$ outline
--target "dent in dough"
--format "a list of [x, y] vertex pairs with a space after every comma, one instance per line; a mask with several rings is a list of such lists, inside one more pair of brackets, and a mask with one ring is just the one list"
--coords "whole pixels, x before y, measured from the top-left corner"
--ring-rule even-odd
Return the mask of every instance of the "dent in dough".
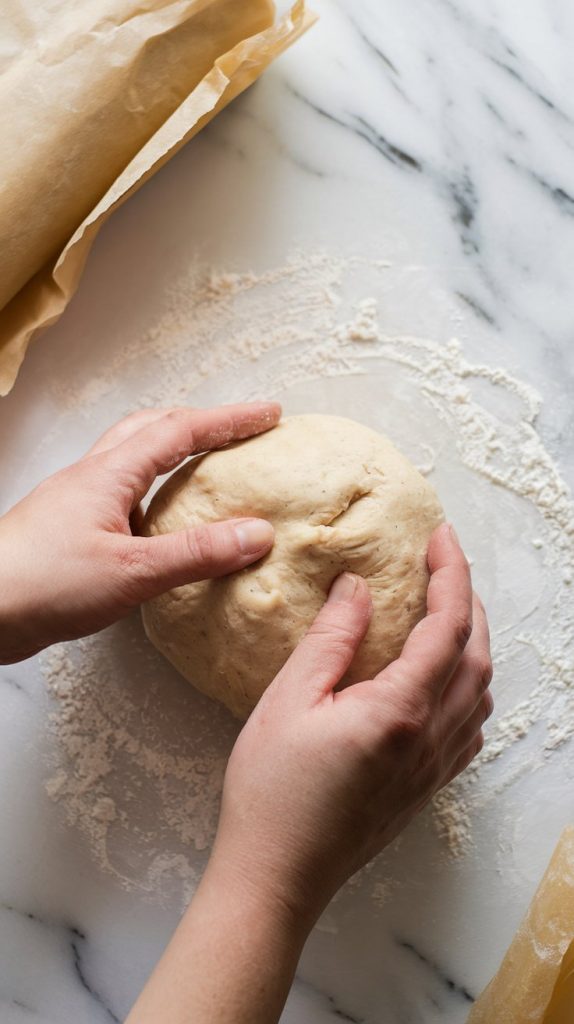
[[148, 602], [143, 609], [144, 626], [151, 641], [189, 681], [209, 696], [223, 702], [238, 718], [247, 716], [320, 610], [334, 578], [347, 569], [366, 578], [374, 606], [371, 625], [345, 679], [347, 683], [369, 678], [399, 655], [408, 633], [425, 612], [428, 577], [426, 554], [430, 534], [444, 517], [434, 489], [387, 439], [355, 421], [332, 416], [304, 415], [286, 418], [273, 430], [187, 463], [167, 481], [151, 502], [144, 529], [150, 536], [236, 516], [254, 516], [269, 519], [275, 528], [275, 544], [269, 555], [253, 566], [230, 576], [180, 587]]

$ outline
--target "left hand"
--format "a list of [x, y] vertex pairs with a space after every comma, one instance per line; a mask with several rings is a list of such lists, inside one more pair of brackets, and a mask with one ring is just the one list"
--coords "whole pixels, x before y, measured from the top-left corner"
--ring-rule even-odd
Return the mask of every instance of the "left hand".
[[145, 410], [132, 414], [107, 431], [81, 460], [48, 478], [0, 519], [0, 664], [22, 660], [55, 642], [92, 634], [126, 615], [134, 606], [170, 588], [239, 570], [264, 555], [274, 542], [272, 525], [260, 519], [234, 520], [150, 538], [132, 536], [130, 518], [158, 475], [169, 472], [188, 457], [266, 431], [277, 424], [281, 413], [279, 404], [267, 402], [227, 406], [211, 410]]

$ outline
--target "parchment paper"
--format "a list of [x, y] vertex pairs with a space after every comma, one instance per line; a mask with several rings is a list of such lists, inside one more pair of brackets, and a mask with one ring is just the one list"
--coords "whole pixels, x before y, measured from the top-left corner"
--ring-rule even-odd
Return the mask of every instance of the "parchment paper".
[[57, 0], [39, 10], [35, 0], [4, 0], [0, 20], [0, 138], [2, 142], [0, 201], [0, 395], [9, 393], [31, 340], [40, 330], [57, 321], [77, 287], [88, 252], [101, 225], [114, 210], [214, 116], [262, 73], [271, 61], [307, 29], [314, 19], [301, 0], [275, 25], [273, 0], [92, 0], [76, 6], [69, 0]]

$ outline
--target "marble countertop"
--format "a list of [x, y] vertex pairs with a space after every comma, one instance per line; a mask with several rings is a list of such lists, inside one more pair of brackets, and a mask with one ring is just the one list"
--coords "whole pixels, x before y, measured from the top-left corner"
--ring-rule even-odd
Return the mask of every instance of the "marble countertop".
[[[58, 325], [34, 344], [13, 393], [0, 404], [2, 506], [8, 506], [51, 470], [78, 456], [111, 419], [142, 400], [138, 374], [128, 359], [114, 390], [86, 390], [90, 382], [107, 380], [135, 331], [156, 317], [169, 284], [196, 259], [241, 273], [283, 266], [294, 249], [349, 261], [372, 260], [368, 288], [357, 271], [345, 285], [348, 304], [375, 296], [380, 321], [400, 356], [402, 335], [430, 338], [440, 347], [456, 334], [470, 363], [496, 368], [537, 391], [543, 401], [534, 424], [541, 444], [570, 486], [574, 479], [572, 268], [574, 264], [574, 9], [564, 0], [529, 0], [521, 5], [465, 0], [314, 0], [321, 20], [304, 39], [113, 216], [97, 240], [77, 296]], [[454, 855], [429, 812], [410, 827], [398, 846], [329, 908], [308, 942], [283, 1019], [286, 1024], [345, 1021], [378, 1024], [463, 1024], [472, 1001], [495, 970], [539, 879], [563, 825], [574, 819], [572, 741], [560, 742], [552, 755], [539, 719], [523, 741], [485, 768], [469, 807], [472, 835], [469, 847]], [[4, 1024], [28, 1021], [97, 1024], [122, 1019], [168, 939], [181, 910], [181, 891], [162, 899], [103, 870], [89, 837], [46, 792], [56, 737], [42, 667], [36, 659], [0, 674], [0, 1018]], [[532, 613], [541, 632], [552, 567], [530, 559], [538, 513], [525, 496], [473, 477], [449, 462], [458, 440], [428, 412], [418, 422], [438, 456], [436, 474], [474, 560], [478, 584], [488, 597], [495, 635], [515, 629], [523, 603], [540, 598]], [[288, 381], [280, 392], [289, 411], [316, 406], [353, 415], [364, 401], [369, 420], [416, 449], [413, 383], [397, 382], [390, 362], [368, 374]], [[158, 660], [139, 672], [127, 646], [119, 684], [145, 694], [160, 679], [168, 724], [186, 704], [192, 746], [194, 721], [221, 733], [223, 752], [234, 732], [225, 715], [188, 693]], [[189, 391], [200, 404], [260, 392], [266, 378], [254, 353]], [[508, 645], [498, 663], [494, 690], [504, 712], [520, 703], [524, 681]], [[495, 414], [503, 421], [516, 413], [506, 390]], [[567, 680], [562, 693], [564, 715], [572, 713]], [[206, 852], [190, 848], [186, 855], [200, 867]], [[136, 619], [127, 628], [143, 644]], [[122, 768], [115, 766], [115, 785], [122, 787]], [[504, 561], [514, 543], [516, 559]]]

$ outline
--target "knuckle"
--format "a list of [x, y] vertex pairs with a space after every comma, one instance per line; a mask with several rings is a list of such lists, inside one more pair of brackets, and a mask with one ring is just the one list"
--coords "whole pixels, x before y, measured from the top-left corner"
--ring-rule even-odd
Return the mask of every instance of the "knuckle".
[[392, 744], [396, 750], [405, 751], [421, 748], [421, 753], [427, 746], [426, 741], [429, 730], [430, 718], [429, 709], [421, 705], [415, 708], [403, 709], [395, 718], [390, 727], [390, 737]]
[[488, 689], [493, 677], [493, 666], [492, 661], [489, 655], [486, 655], [481, 661], [479, 668], [479, 674], [481, 683], [484, 689]]
[[182, 407], [176, 407], [169, 410], [160, 420], [161, 427], [168, 435], [180, 438], [185, 444], [189, 446], [193, 444], [195, 436], [194, 431], [195, 417], [189, 410]]
[[433, 789], [439, 780], [441, 775], [441, 759], [437, 756], [437, 752], [434, 744], [427, 742], [422, 745], [418, 751], [417, 766], [417, 776], [421, 788], [428, 790]]
[[494, 701], [491, 694], [488, 690], [485, 695], [483, 703], [484, 711], [484, 723], [491, 717], [494, 709]]
[[345, 623], [339, 620], [319, 617], [310, 628], [307, 636], [311, 641], [321, 646], [328, 646], [330, 650], [343, 650], [347, 651], [356, 641], [356, 635], [352, 629]]
[[165, 418], [167, 422], [178, 424], [189, 421], [190, 411], [184, 407], [179, 407], [179, 406], [171, 409], [167, 412]]
[[410, 703], [402, 702], [396, 703], [392, 711], [388, 703], [381, 707], [380, 725], [381, 755], [386, 763], [390, 760], [399, 766], [406, 788], [413, 793], [430, 793], [437, 785], [441, 776], [441, 743], [435, 709], [431, 703], [419, 701]]
[[380, 774], [380, 767], [381, 763], [376, 739], [370, 735], [369, 724], [364, 722], [364, 727], [361, 732], [346, 730], [338, 736], [338, 746], [342, 757], [346, 757], [349, 763], [353, 763], [361, 766], [363, 770], [376, 775]]
[[476, 683], [479, 695], [483, 694], [488, 688], [492, 680], [493, 672], [493, 667], [491, 659], [488, 655], [480, 655], [472, 659], [471, 667]]
[[139, 577], [147, 576], [149, 573], [150, 565], [149, 552], [145, 544], [138, 539], [134, 537], [120, 544], [116, 548], [116, 561], [122, 571], [129, 574], [131, 576], [135, 575]]
[[209, 565], [213, 562], [215, 555], [215, 548], [213, 535], [211, 530], [206, 525], [200, 525], [191, 531], [185, 534], [185, 536], [189, 558], [194, 566], [201, 567]]
[[[155, 575], [155, 567], [151, 552], [139, 538], [134, 537], [116, 545], [114, 555], [114, 570], [110, 572], [110, 580], [113, 584], [116, 592], [129, 608], [146, 598]], [[100, 547], [96, 558], [101, 563], [110, 557], [109, 548], [104, 550]]]
[[472, 633], [472, 622], [470, 616], [466, 614], [461, 614], [453, 616], [451, 624], [453, 638], [456, 646], [461, 652], [464, 651]]
[[165, 417], [164, 424], [168, 429], [173, 427], [174, 431], [185, 433], [185, 439], [187, 443], [192, 444], [194, 439], [194, 417], [189, 410], [182, 407], [176, 407], [169, 411]]

